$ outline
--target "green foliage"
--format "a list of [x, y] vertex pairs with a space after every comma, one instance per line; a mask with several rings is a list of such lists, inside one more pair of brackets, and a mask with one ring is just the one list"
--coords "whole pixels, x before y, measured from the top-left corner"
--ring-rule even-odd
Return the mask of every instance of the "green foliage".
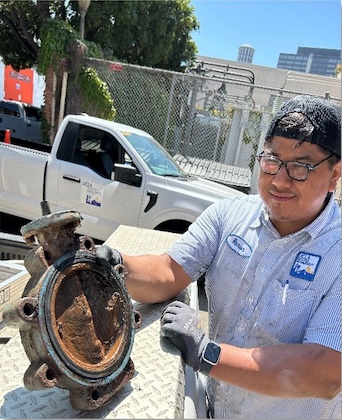
[[[82, 103], [84, 111], [103, 118], [113, 120], [115, 116], [116, 111], [106, 83], [101, 80], [95, 70], [83, 67], [82, 63], [78, 66], [74, 64], [83, 59], [81, 58], [72, 47], [80, 37], [72, 28], [69, 23], [61, 20], [48, 19], [42, 26], [41, 33], [42, 44], [38, 56], [38, 70], [44, 74], [52, 66], [57, 73], [62, 61], [69, 58], [69, 72], [73, 75], [74, 82], [79, 85], [79, 90], [83, 99]], [[98, 46], [90, 42], [86, 42], [88, 55], [97, 57], [101, 55]], [[76, 71], [76, 75], [72, 74]]]
[[37, 8], [32, 1], [0, 1], [0, 55], [6, 65], [12, 65], [13, 68], [18, 71], [23, 68], [28, 68], [33, 67], [36, 63], [38, 47], [36, 40], [39, 39], [39, 20], [37, 12]]
[[44, 110], [44, 106], [42, 106], [41, 128], [41, 133], [42, 143], [44, 143], [49, 144], [50, 142], [49, 138], [50, 132], [50, 125], [46, 119], [45, 113]]
[[[117, 120], [122, 123], [140, 128], [149, 132], [157, 139], [162, 142], [164, 134], [164, 128], [168, 110], [169, 100], [169, 94], [168, 89], [171, 82], [172, 74], [165, 72], [162, 78], [156, 76], [154, 71], [143, 70], [136, 66], [127, 66], [123, 65], [121, 71], [112, 71], [108, 69], [108, 64], [106, 65], [99, 60], [88, 60], [89, 65], [97, 70], [100, 77], [107, 81], [110, 92], [115, 101], [115, 106], [117, 113]], [[153, 118], [153, 124], [150, 123]]]
[[76, 39], [76, 35], [74, 31], [68, 23], [60, 20], [50, 19], [43, 23], [41, 31], [41, 48], [39, 49], [38, 60], [38, 70], [45, 75], [49, 67], [54, 67], [56, 70], [62, 59], [66, 58], [67, 54], [67, 50], [69, 43]]
[[[190, 0], [126, 1], [92, 1], [86, 15], [85, 38], [102, 46], [106, 58], [138, 65], [178, 71], [184, 70], [186, 65], [194, 61], [197, 51], [196, 45], [191, 37], [191, 32], [199, 28], [199, 24], [194, 14], [194, 9]], [[75, 15], [71, 20], [73, 24], [76, 24], [77, 17]]]
[[100, 45], [97, 44], [93, 42], [89, 42], [89, 41], [83, 39], [82, 42], [86, 45], [87, 49], [87, 56], [91, 58], [103, 58], [103, 52]]
[[86, 113], [110, 120], [114, 120], [116, 113], [113, 100], [110, 93], [107, 83], [103, 82], [95, 69], [88, 67], [83, 67], [78, 78], [78, 85], [81, 91], [81, 94], [83, 98], [83, 108]]
[[[102, 1], [92, 0], [86, 15], [85, 24], [85, 40], [81, 41], [86, 44], [88, 57], [106, 57], [128, 63], [179, 71], [184, 70], [195, 58], [197, 49], [191, 37], [191, 31], [199, 29], [199, 24], [194, 15], [194, 8], [189, 0]], [[62, 60], [66, 59], [70, 69], [69, 80], [82, 85], [82, 96], [87, 98], [82, 107], [86, 104], [92, 114], [96, 111], [98, 115], [112, 120], [115, 114], [112, 98], [106, 85], [99, 77], [96, 72], [89, 69], [83, 69], [82, 54], [76, 57], [73, 53], [79, 51], [71, 46], [77, 44], [80, 21], [77, 1], [65, 0], [38, 1], [34, 0], [20, 0], [16, 1], [0, 1], [0, 55], [6, 64], [10, 64], [18, 71], [23, 68], [38, 67], [39, 72], [46, 74], [48, 68], [52, 66], [57, 74]], [[114, 101], [119, 101], [117, 92], [113, 92]]]
[[[92, 0], [88, 9], [85, 20], [85, 39], [91, 43], [89, 47], [91, 56], [99, 56], [99, 51], [94, 45], [99, 45], [107, 58], [140, 65], [180, 71], [195, 59], [197, 48], [191, 37], [191, 32], [199, 29], [199, 24], [194, 14], [194, 8], [189, 0], [102, 1]], [[38, 1], [34, 0], [20, 0], [16, 1], [0, 1], [0, 55], [6, 64], [10, 64], [17, 70], [36, 66], [38, 62], [44, 70], [54, 55], [58, 57], [66, 49], [67, 36], [76, 37], [79, 30], [80, 20], [77, 1], [65, 0]], [[48, 52], [49, 45], [53, 47], [53, 51]]]

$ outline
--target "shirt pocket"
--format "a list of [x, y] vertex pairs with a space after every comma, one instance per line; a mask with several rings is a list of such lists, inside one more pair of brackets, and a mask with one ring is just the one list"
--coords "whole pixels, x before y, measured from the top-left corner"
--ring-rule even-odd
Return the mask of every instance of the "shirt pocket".
[[[257, 305], [251, 325], [248, 344], [252, 346], [259, 346], [274, 345], [284, 343], [301, 343], [310, 319], [313, 313], [318, 294], [315, 290], [309, 289], [291, 289], [291, 282], [288, 286], [284, 286], [285, 281], [274, 280], [265, 292]], [[302, 285], [306, 287], [307, 283]]]

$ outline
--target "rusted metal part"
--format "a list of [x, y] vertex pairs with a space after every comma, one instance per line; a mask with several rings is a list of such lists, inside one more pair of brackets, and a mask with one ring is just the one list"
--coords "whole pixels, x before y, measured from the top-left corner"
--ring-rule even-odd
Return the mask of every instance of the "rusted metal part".
[[141, 315], [134, 310], [123, 280], [126, 270], [122, 264], [113, 267], [109, 264], [98, 264], [93, 240], [89, 237], [78, 237], [75, 233], [76, 228], [80, 225], [82, 218], [79, 212], [71, 210], [48, 214], [22, 227], [21, 233], [27, 242], [32, 244], [36, 241], [39, 245], [34, 247], [25, 258], [25, 265], [31, 276], [21, 299], [4, 310], [4, 321], [8, 324], [15, 324], [19, 326], [23, 346], [31, 363], [24, 376], [24, 385], [31, 390], [50, 388], [55, 386], [69, 390], [71, 406], [79, 410], [91, 410], [106, 404], [114, 394], [126, 384], [134, 375], [134, 365], [130, 357], [133, 344], [135, 329], [141, 326]]

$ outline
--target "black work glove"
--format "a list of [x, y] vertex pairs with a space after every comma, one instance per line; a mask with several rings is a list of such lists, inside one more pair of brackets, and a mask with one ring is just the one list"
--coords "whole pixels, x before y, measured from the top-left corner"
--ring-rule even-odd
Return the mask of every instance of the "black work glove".
[[185, 361], [194, 371], [198, 371], [200, 369], [202, 360], [202, 355], [207, 344], [210, 341], [205, 332], [200, 326], [200, 320], [195, 310], [184, 303], [179, 301], [174, 301], [165, 308], [161, 316], [161, 336], [168, 339], [180, 350]]
[[110, 248], [108, 245], [102, 245], [98, 247], [97, 247], [95, 252], [96, 254], [97, 260], [100, 265], [104, 265], [107, 263], [111, 264], [114, 267], [119, 264], [123, 264], [123, 259], [121, 254], [118, 250]]

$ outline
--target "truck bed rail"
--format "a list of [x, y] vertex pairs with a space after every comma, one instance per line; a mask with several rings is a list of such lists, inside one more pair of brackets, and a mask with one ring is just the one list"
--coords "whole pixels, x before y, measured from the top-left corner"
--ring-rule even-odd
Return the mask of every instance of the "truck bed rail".
[[237, 167], [225, 164], [210, 160], [176, 154], [173, 158], [186, 173], [220, 183], [239, 190], [246, 193], [250, 193], [251, 179], [251, 172], [249, 169]]

